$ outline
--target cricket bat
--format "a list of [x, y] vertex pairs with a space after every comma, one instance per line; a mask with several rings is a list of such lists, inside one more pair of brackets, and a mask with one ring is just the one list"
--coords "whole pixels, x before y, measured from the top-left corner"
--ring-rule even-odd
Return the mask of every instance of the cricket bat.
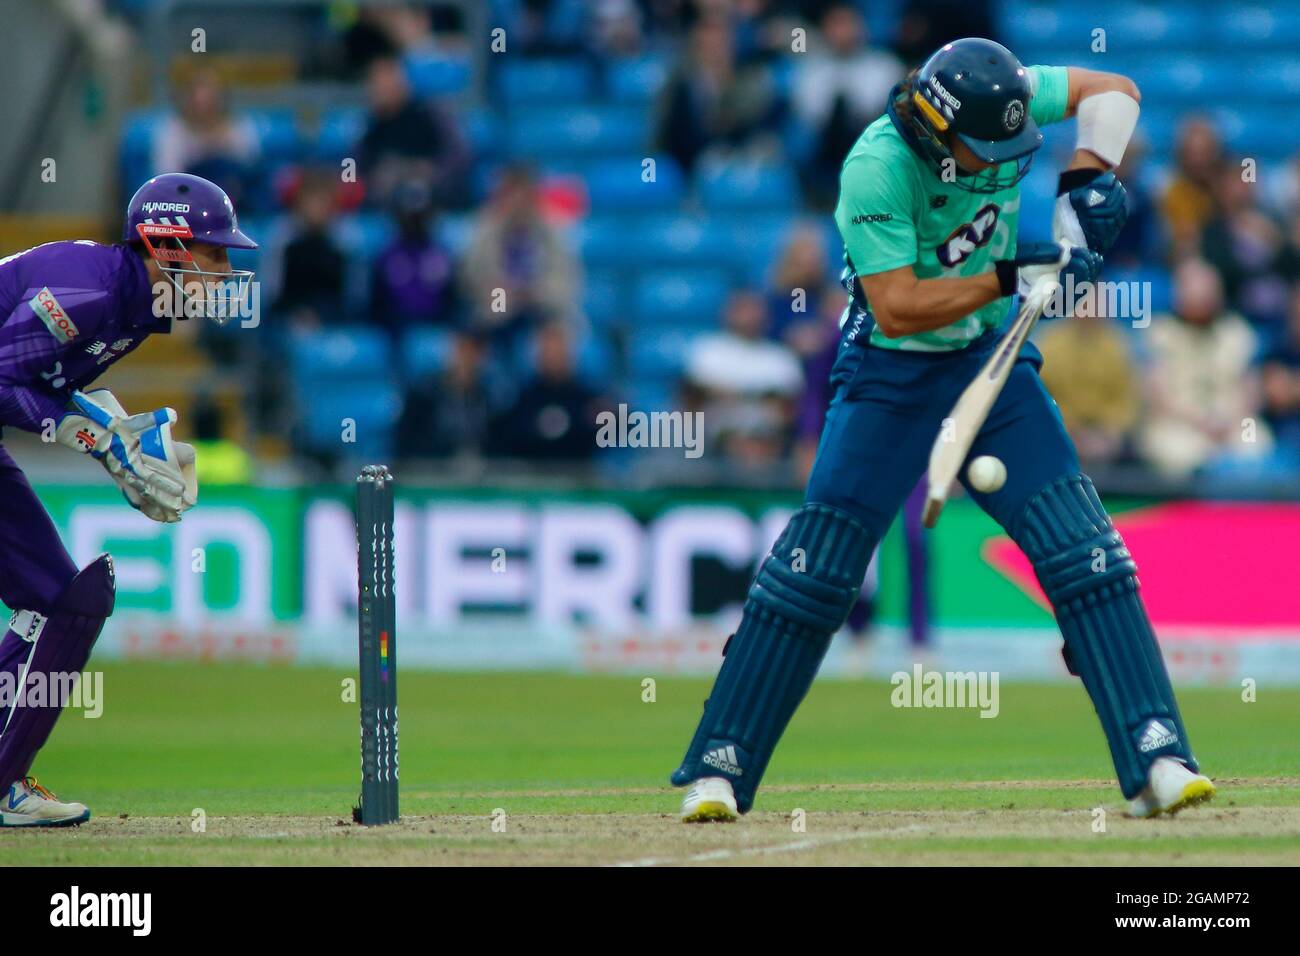
[[1015, 320], [975, 379], [967, 386], [943, 424], [932, 448], [929, 460], [927, 496], [923, 514], [923, 523], [926, 528], [933, 528], [974, 441], [984, 424], [991, 408], [1003, 388], [1023, 344], [1059, 288], [1059, 283], [1055, 277], [1042, 277], [1024, 298]]

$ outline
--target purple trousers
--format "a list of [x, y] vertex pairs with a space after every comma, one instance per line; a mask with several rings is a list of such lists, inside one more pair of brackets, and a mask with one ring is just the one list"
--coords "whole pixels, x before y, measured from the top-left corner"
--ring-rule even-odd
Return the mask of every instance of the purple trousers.
[[[60, 539], [56, 527], [23, 473], [4, 448], [0, 445], [0, 601], [13, 612], [31, 611], [47, 617], [56, 611], [57, 604], [79, 572]], [[16, 739], [18, 730], [25, 733], [27, 721], [17, 722], [10, 706], [3, 706], [0, 712], [0, 778], [15, 770], [18, 774], [10, 779], [0, 779], [0, 794], [29, 768], [18, 765], [31, 760], [5, 761], [5, 755], [15, 756], [15, 749], [24, 742]], [[35, 645], [10, 627], [0, 641], [0, 672], [10, 674], [11, 686], [16, 686], [32, 661]], [[41, 641], [60, 642], [65, 636], [56, 621], [49, 621], [41, 635]], [[58, 714], [55, 710], [39, 722], [52, 725]], [[26, 633], [29, 618], [21, 624]], [[77, 637], [77, 644], [84, 644], [84, 638]], [[72, 664], [79, 654], [73, 653]]]

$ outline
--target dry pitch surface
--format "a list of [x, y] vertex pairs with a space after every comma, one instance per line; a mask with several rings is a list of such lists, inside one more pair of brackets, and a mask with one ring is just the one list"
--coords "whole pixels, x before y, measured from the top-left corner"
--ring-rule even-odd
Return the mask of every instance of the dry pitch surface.
[[[1092, 809], [1016, 808], [1015, 795], [1026, 791], [1075, 797], [1107, 786], [1102, 780], [1073, 783], [1030, 781], [963, 785], [997, 790], [1007, 797], [1005, 808], [960, 810], [820, 810], [797, 814], [757, 810], [736, 824], [683, 825], [667, 813], [430, 815], [404, 817], [399, 824], [376, 828], [358, 827], [345, 817], [255, 816], [207, 818], [205, 832], [195, 833], [189, 818], [162, 817], [97, 819], [75, 830], [7, 832], [0, 843], [0, 860], [19, 859], [28, 864], [71, 865], [101, 864], [512, 866], [773, 866], [978, 865], [1119, 866], [1157, 862], [1178, 865], [1300, 865], [1300, 808], [1285, 806], [1240, 806], [1223, 787], [1256, 793], [1296, 786], [1296, 780], [1221, 780], [1220, 801], [1167, 818], [1132, 821], [1116, 805], [1104, 806], [1104, 818]], [[800, 788], [774, 788], [769, 804], [815, 792]], [[816, 788], [867, 797], [878, 788]], [[512, 794], [466, 795], [510, 805]]]

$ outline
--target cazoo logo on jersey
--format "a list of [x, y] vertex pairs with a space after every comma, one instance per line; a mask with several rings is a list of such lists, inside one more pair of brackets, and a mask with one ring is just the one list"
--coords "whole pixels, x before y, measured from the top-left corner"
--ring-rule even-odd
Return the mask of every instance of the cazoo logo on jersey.
[[980, 208], [971, 221], [956, 228], [943, 243], [936, 248], [936, 257], [943, 266], [950, 268], [957, 265], [966, 259], [978, 248], [987, 244], [993, 238], [1000, 212], [999, 207], [993, 203]]

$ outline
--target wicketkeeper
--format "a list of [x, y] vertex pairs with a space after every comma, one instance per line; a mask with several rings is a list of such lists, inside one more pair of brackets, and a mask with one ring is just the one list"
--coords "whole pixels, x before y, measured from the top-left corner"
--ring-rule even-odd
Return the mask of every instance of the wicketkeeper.
[[[200, 315], [222, 321], [242, 311], [253, 273], [231, 269], [228, 248], [254, 249], [257, 245], [240, 230], [230, 198], [215, 184], [189, 174], [164, 174], [147, 181], [129, 201], [122, 242], [109, 246], [83, 240], [46, 243], [0, 261], [0, 424], [43, 434], [74, 452], [89, 455], [102, 465], [132, 505], [154, 521], [175, 522], [197, 501], [194, 448], [171, 437], [176, 412], [168, 407], [130, 416], [107, 389], [87, 390], [105, 369], [134, 350], [151, 334], [170, 332], [172, 317]], [[85, 805], [60, 801], [27, 774], [61, 712], [62, 701], [26, 699], [25, 687], [81, 673], [115, 601], [112, 559], [105, 553], [80, 571], [60, 541], [57, 530], [20, 468], [0, 444], [0, 598], [14, 613], [0, 644], [0, 826], [55, 826], [83, 823], [91, 814]]]
[[[680, 814], [685, 821], [730, 820], [750, 809], [769, 758], [854, 601], [871, 554], [921, 473], [945, 415], [990, 355], [1014, 293], [1043, 276], [1058, 274], [1063, 286], [1092, 282], [1126, 218], [1125, 190], [1112, 171], [1121, 161], [1139, 116], [1139, 90], [1124, 76], [1073, 68], [1022, 65], [1009, 50], [987, 39], [969, 38], [945, 45], [893, 90], [886, 115], [866, 127], [843, 164], [836, 221], [846, 249], [843, 283], [849, 294], [830, 405], [804, 501], [758, 570], [698, 728], [672, 783], [689, 788]], [[1027, 554], [1056, 614], [1069, 670], [1081, 678], [1100, 719], [1123, 793], [1135, 815], [1150, 816], [1206, 799], [1215, 789], [1198, 768], [1139, 589], [1134, 562], [1081, 467], [1056, 407], [1039, 378], [1040, 353], [1025, 346], [969, 455], [1001, 458], [1010, 477], [993, 493], [966, 490]], [[1060, 179], [1052, 226], [1055, 242], [1016, 247], [1020, 182], [1043, 139], [1038, 126], [1077, 116], [1077, 149]]]

